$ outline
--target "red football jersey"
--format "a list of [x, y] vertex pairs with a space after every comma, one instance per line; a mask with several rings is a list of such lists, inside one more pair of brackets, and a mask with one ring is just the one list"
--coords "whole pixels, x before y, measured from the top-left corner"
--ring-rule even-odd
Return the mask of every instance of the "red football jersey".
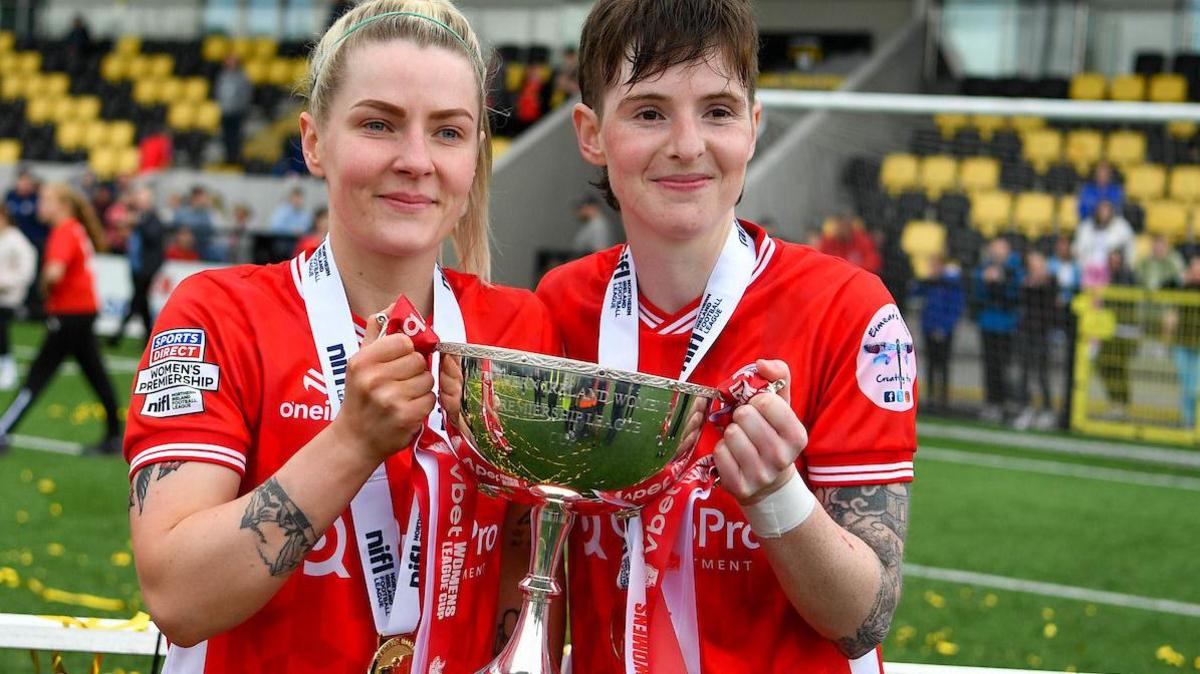
[[[242, 495], [265, 481], [331, 421], [325, 383], [300, 292], [300, 266], [296, 260], [267, 267], [245, 266], [201, 273], [188, 278], [175, 290], [159, 318], [136, 379], [124, 449], [133, 474], [149, 464], [172, 460], [199, 461], [222, 465], [242, 475]], [[266, 672], [363, 674], [378, 643], [357, 549], [351, 512], [347, 507], [281, 589], [257, 614], [238, 626], [192, 648], [172, 648], [166, 670], [176, 674]], [[469, 607], [449, 621], [461, 645], [445, 662], [444, 673], [472, 673], [491, 659], [499, 565], [498, 535], [507, 503], [480, 494], [476, 500], [472, 538], [459, 590], [459, 605]], [[558, 354], [560, 341], [541, 303], [530, 292], [481, 283], [476, 277], [445, 270], [463, 314], [468, 342]], [[402, 451], [387, 461], [395, 513], [403, 532], [411, 504], [411, 451]]]
[[[791, 405], [809, 433], [809, 443], [796, 464], [810, 488], [912, 481], [915, 446], [915, 355], [912, 340], [890, 296], [876, 276], [808, 247], [774, 241], [755, 225], [741, 224], [755, 239], [757, 255], [753, 279], [726, 326], [689, 380], [714, 387], [757, 358], [782, 359], [791, 367]], [[693, 516], [696, 601], [702, 671], [716, 674], [730, 672], [835, 674], [881, 672], [878, 650], [852, 663], [793, 610], [735, 499], [718, 486], [706, 500], [698, 501]], [[572, 634], [589, 636], [572, 644], [572, 664], [575, 674], [621, 673], [625, 601], [621, 572], [624, 523], [612, 517], [585, 517], [574, 530], [569, 547]], [[618, 247], [580, 259], [549, 272], [536, 292], [552, 306], [569, 357], [595, 362], [597, 358], [600, 312], [607, 287], [622, 249]], [[671, 315], [653, 306], [640, 298], [639, 371], [678, 378], [701, 299]], [[702, 435], [696, 456], [708, 455], [720, 436], [710, 425]]]
[[95, 314], [98, 310], [92, 262], [94, 247], [83, 225], [78, 220], [70, 219], [51, 229], [46, 243], [45, 263], [62, 263], [66, 269], [61, 280], [51, 288], [46, 303], [46, 311], [50, 314]]

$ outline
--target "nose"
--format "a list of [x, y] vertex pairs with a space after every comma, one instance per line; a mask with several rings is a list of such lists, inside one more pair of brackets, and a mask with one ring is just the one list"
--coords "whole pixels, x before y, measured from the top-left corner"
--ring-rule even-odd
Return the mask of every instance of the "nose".
[[411, 125], [404, 131], [397, 144], [397, 152], [392, 164], [392, 169], [397, 172], [415, 177], [432, 174], [434, 167], [428, 139], [423, 129], [415, 125]]
[[697, 120], [686, 115], [677, 116], [671, 126], [669, 151], [672, 157], [684, 163], [694, 161], [704, 154], [705, 143]]

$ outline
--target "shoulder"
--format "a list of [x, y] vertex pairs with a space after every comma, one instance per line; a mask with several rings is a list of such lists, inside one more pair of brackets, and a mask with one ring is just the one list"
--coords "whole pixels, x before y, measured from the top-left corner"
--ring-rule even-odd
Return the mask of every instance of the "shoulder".
[[243, 265], [203, 270], [185, 277], [171, 293], [168, 303], [175, 306], [193, 303], [204, 305], [214, 314], [233, 313], [234, 306], [256, 307], [255, 312], [260, 312], [271, 305], [265, 296], [277, 303], [283, 293], [297, 293], [288, 262], [270, 265]]
[[[540, 335], [543, 328], [550, 320], [548, 312], [540, 299], [530, 290], [500, 285], [482, 281], [477, 276], [447, 269], [445, 274], [466, 318], [469, 339], [473, 342], [521, 348], [534, 348], [525, 344], [523, 335]], [[509, 343], [515, 340], [522, 343]]]
[[768, 284], [777, 286], [781, 285], [803, 289], [804, 294], [814, 298], [824, 298], [831, 300], [846, 292], [862, 292], [868, 289], [883, 289], [882, 283], [877, 276], [841, 258], [823, 253], [809, 246], [776, 240], [773, 253], [762, 271]]
[[[623, 248], [622, 244], [583, 257], [563, 264], [547, 272], [539, 283], [536, 292], [545, 301], [552, 299], [556, 305], [560, 302], [576, 302], [589, 298], [596, 298], [597, 302], [602, 301], [603, 293]], [[601, 289], [597, 299], [596, 287]]]

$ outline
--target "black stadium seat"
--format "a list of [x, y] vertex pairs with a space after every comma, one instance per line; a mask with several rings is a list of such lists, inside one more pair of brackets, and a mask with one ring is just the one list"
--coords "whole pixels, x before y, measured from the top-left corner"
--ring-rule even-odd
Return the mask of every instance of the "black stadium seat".
[[934, 128], [916, 128], [913, 133], [910, 143], [910, 151], [914, 154], [920, 156], [946, 154], [950, 153], [951, 148], [938, 129]]
[[1166, 61], [1165, 55], [1161, 52], [1153, 51], [1145, 51], [1136, 53], [1133, 71], [1134, 73], [1148, 76], [1162, 72], [1165, 69]]

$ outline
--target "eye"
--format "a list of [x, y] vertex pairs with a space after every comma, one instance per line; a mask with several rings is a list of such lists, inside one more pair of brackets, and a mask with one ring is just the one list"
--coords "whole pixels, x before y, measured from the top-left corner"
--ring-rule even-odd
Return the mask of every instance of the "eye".
[[722, 106], [714, 108], [709, 111], [709, 115], [718, 119], [726, 119], [735, 117], [734, 111], [727, 107]]
[[635, 118], [644, 121], [655, 121], [665, 119], [665, 117], [658, 111], [654, 109], [643, 109], [635, 113]]
[[365, 130], [378, 133], [382, 133], [388, 131], [388, 125], [382, 121], [378, 120], [367, 120], [362, 126]]
[[451, 127], [448, 127], [437, 130], [436, 135], [443, 140], [459, 140], [463, 138], [464, 134], [459, 129]]

